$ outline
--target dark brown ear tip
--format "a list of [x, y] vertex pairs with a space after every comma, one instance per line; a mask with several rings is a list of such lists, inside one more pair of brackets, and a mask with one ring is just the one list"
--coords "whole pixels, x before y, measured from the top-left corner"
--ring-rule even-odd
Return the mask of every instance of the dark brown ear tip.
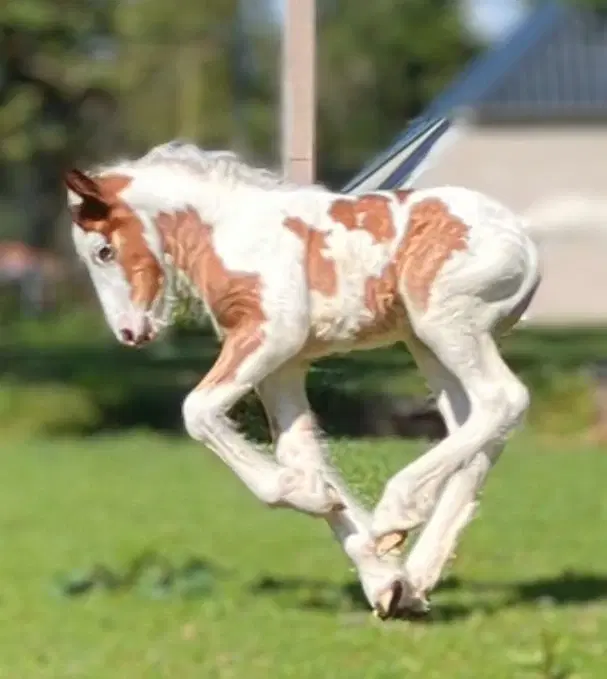
[[64, 172], [63, 180], [67, 187], [69, 189], [83, 196], [98, 196], [99, 192], [98, 186], [95, 180], [82, 171], [77, 168], [71, 168]]
[[76, 178], [80, 180], [90, 180], [90, 178], [82, 171], [77, 168], [73, 167], [65, 170], [63, 175], [66, 180], [71, 179], [69, 180]]

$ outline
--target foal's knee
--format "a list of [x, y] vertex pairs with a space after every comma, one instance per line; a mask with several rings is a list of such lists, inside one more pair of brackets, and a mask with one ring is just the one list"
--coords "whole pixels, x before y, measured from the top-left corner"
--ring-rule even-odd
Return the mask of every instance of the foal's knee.
[[195, 440], [203, 443], [207, 443], [217, 420], [221, 413], [217, 407], [203, 390], [194, 390], [187, 395], [182, 404], [182, 417], [185, 429], [189, 436]]

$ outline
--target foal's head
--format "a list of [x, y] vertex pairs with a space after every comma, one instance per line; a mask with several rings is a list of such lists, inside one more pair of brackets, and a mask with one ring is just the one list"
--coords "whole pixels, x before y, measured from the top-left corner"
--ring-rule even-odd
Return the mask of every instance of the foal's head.
[[[295, 187], [278, 174], [249, 165], [233, 153], [224, 151], [205, 151], [190, 143], [174, 141], [155, 147], [139, 159], [118, 163], [92, 175], [73, 169], [65, 177], [73, 220], [73, 236], [76, 250], [88, 269], [108, 322], [119, 341], [130, 346], [139, 346], [157, 335], [159, 329], [171, 320], [177, 303], [185, 296], [189, 302], [196, 279], [182, 260], [192, 257], [191, 228], [176, 229], [197, 222], [219, 228], [224, 219], [231, 220], [234, 207], [242, 203], [239, 192], [246, 191], [246, 200], [250, 200], [250, 192], [292, 191]], [[172, 239], [166, 237], [167, 220], [174, 220], [175, 232]], [[201, 230], [198, 245], [208, 238], [206, 231]], [[204, 297], [203, 290], [194, 291], [194, 298]], [[210, 266], [208, 256], [204, 262], [197, 263]]]
[[65, 182], [70, 193], [69, 199], [73, 223], [73, 239], [78, 256], [85, 262], [109, 325], [119, 341], [128, 346], [139, 346], [156, 337], [163, 322], [166, 271], [161, 251], [154, 247], [154, 240], [148, 219], [130, 206], [124, 199], [123, 194], [133, 180], [130, 176], [111, 174], [94, 177], [75, 169], [65, 174]]

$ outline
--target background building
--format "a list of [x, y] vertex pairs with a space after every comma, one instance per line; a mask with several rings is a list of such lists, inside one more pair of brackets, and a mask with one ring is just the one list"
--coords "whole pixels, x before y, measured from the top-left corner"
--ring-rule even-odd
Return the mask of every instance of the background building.
[[525, 216], [540, 245], [545, 271], [544, 280], [528, 316], [535, 323], [603, 323], [607, 318], [607, 13], [588, 11], [551, 2], [536, 9], [508, 39], [474, 61], [428, 108], [427, 113], [439, 113], [454, 109], [467, 126], [460, 138], [446, 151], [439, 164], [420, 179], [419, 186], [449, 183], [472, 187], [494, 195]]

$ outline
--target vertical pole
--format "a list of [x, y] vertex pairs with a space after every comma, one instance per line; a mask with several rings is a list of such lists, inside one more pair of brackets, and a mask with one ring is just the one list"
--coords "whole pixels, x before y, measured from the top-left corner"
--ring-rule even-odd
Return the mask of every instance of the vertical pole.
[[248, 142], [245, 113], [247, 78], [247, 61], [250, 57], [250, 53], [246, 28], [245, 0], [238, 0], [234, 28], [232, 36], [231, 55], [231, 73], [233, 93], [234, 137], [234, 146], [239, 153], [247, 156]]
[[288, 178], [300, 184], [312, 184], [315, 180], [315, 169], [316, 79], [315, 75], [316, 61], [316, 0], [284, 0], [285, 8], [282, 51], [281, 114], [281, 139], [283, 171]]

